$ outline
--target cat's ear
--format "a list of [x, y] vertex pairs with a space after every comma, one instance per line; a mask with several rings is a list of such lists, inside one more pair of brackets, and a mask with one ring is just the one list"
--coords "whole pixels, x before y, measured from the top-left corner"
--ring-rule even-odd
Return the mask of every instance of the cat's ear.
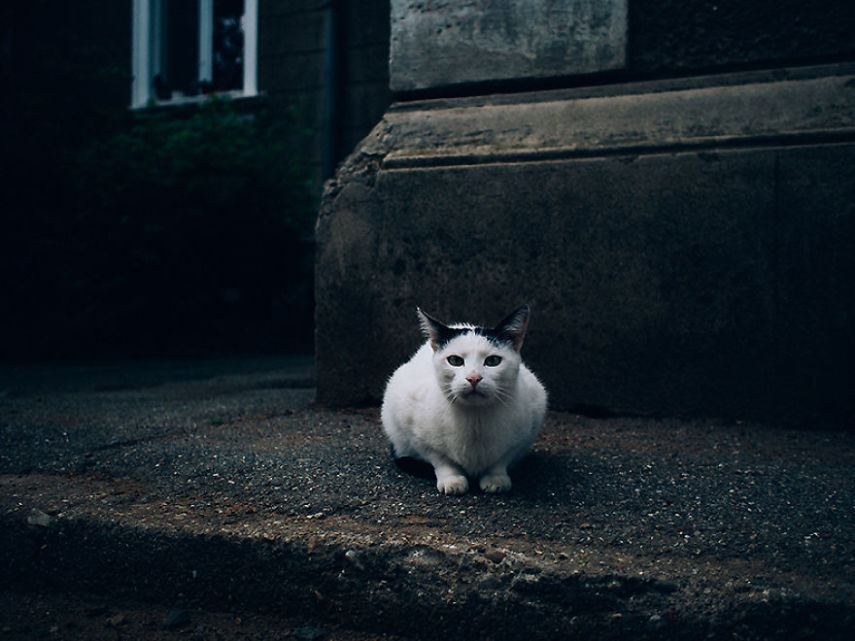
[[449, 328], [440, 321], [432, 317], [417, 307], [417, 314], [419, 318], [422, 331], [430, 341], [431, 346], [435, 352], [439, 349], [439, 344], [448, 338]]
[[500, 339], [510, 343], [515, 351], [520, 352], [522, 347], [529, 321], [530, 315], [530, 309], [528, 305], [523, 305], [498, 324], [494, 331]]

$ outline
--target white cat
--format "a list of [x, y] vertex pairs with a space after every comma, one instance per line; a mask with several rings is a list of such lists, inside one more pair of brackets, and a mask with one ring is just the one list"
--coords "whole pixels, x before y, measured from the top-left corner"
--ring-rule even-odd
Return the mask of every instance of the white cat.
[[428, 340], [411, 358], [394, 372], [386, 387], [381, 414], [382, 424], [397, 457], [413, 457], [433, 465], [439, 492], [446, 494], [462, 494], [469, 489], [468, 477], [479, 479], [480, 488], [488, 493], [510, 490], [511, 481], [506, 470], [526, 453], [536, 438], [544, 418], [547, 400], [545, 388], [522, 362], [520, 353], [530, 316], [528, 305], [519, 308], [493, 329], [464, 324], [446, 325], [417, 309], [422, 328]]

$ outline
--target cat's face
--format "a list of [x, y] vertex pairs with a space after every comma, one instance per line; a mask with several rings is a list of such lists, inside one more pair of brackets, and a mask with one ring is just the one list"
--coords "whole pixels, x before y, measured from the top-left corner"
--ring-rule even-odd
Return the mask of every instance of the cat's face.
[[461, 405], [482, 406], [502, 402], [509, 398], [518, 374], [521, 356], [508, 345], [496, 343], [473, 332], [468, 332], [454, 338], [435, 351], [434, 356], [434, 367], [439, 384], [449, 402]]
[[448, 326], [419, 310], [422, 327], [434, 351], [434, 364], [437, 380], [447, 399], [454, 404], [480, 406], [503, 402], [509, 399], [521, 364], [520, 352], [528, 323], [529, 307], [523, 305], [494, 328], [490, 329], [466, 325], [456, 325]]

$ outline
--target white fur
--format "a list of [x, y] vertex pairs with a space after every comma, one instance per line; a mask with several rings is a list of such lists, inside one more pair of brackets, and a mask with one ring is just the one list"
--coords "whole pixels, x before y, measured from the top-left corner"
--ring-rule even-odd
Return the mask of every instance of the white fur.
[[[384, 431], [392, 442], [396, 456], [417, 458], [434, 465], [438, 491], [447, 494], [459, 494], [468, 491], [468, 477], [479, 479], [481, 489], [488, 492], [506, 491], [512, 486], [506, 469], [525, 455], [537, 436], [545, 416], [547, 397], [544, 387], [522, 362], [518, 351], [527, 323], [528, 313], [526, 309], [516, 348], [510, 343], [497, 344], [474, 332], [463, 333], [439, 348], [434, 340], [428, 340], [410, 359], [396, 370], [387, 384], [381, 414]], [[459, 356], [464, 362], [462, 366], [454, 366], [448, 362], [448, 356]], [[499, 365], [489, 366], [484, 362], [491, 356], [502, 357]], [[468, 329], [472, 326], [457, 325], [451, 327]]]

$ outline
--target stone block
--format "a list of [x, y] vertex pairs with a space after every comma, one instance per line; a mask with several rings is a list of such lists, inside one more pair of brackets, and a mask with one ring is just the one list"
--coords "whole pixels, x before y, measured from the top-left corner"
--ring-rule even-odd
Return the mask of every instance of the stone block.
[[465, 83], [553, 77], [617, 69], [624, 65], [626, 53], [627, 0], [528, 0], [524, 2], [482, 0], [460, 3], [450, 3], [431, 0], [416, 3], [409, 0], [391, 0], [391, 21], [390, 83], [393, 91], [407, 91]]
[[317, 230], [318, 256], [316, 273], [318, 400], [332, 405], [380, 401], [386, 378], [421, 342], [414, 311], [417, 305], [443, 319], [493, 323], [520, 303], [532, 304], [533, 318], [523, 355], [550, 391], [553, 408], [599, 408], [607, 412], [770, 419], [821, 425], [849, 421], [853, 412], [855, 285], [855, 142], [855, 77], [845, 68], [806, 71], [785, 81], [743, 76], [697, 80], [694, 87], [657, 83], [600, 96], [569, 92], [548, 92], [491, 99], [439, 101], [394, 107], [327, 187]]

